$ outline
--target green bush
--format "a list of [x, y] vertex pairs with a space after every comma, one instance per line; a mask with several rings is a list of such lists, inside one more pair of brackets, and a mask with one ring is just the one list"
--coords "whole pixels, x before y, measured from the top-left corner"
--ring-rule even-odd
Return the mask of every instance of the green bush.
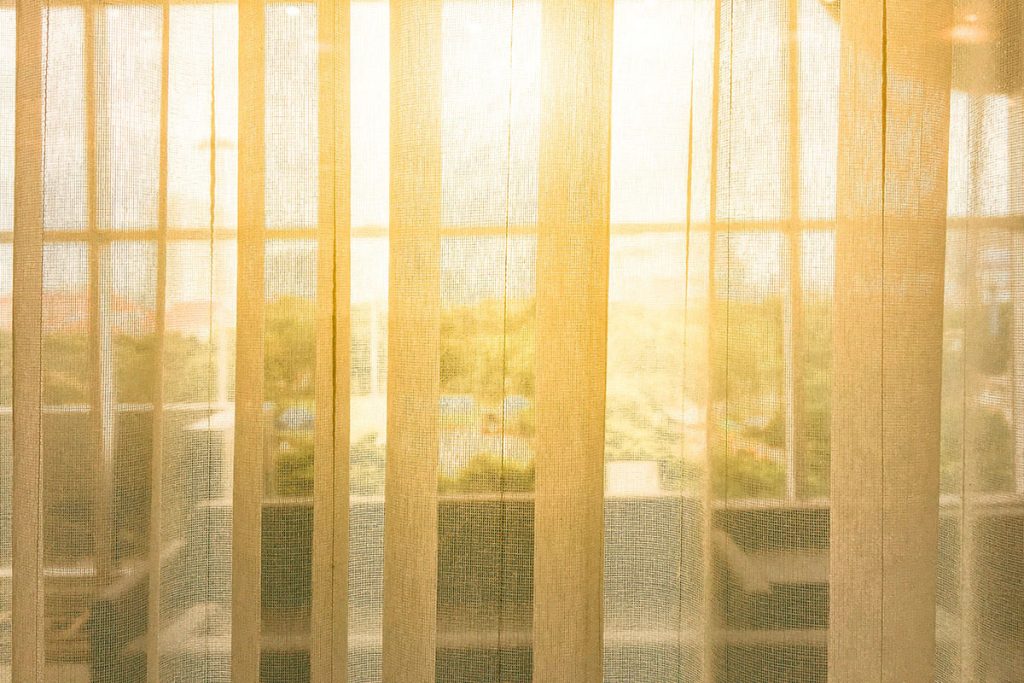
[[443, 475], [439, 478], [439, 493], [477, 493], [502, 491], [507, 492], [528, 492], [534, 489], [534, 466], [532, 461], [526, 464], [508, 461], [503, 464], [500, 457], [490, 453], [481, 453], [472, 457], [468, 462], [456, 475], [451, 477]]
[[314, 445], [312, 439], [307, 437], [287, 437], [279, 439], [284, 446], [276, 457], [275, 485], [277, 494], [283, 496], [311, 496], [313, 491], [314, 471]]
[[785, 493], [785, 468], [780, 464], [758, 458], [751, 452], [740, 448], [727, 457], [723, 449], [714, 450], [711, 465], [712, 494], [717, 498], [728, 499], [757, 498], [779, 498]]
[[516, 300], [488, 299], [475, 304], [446, 308], [441, 314], [441, 335], [440, 366], [441, 390], [443, 394], [471, 394], [483, 403], [498, 404], [505, 395], [521, 395], [532, 398], [534, 391], [535, 319], [534, 299]]

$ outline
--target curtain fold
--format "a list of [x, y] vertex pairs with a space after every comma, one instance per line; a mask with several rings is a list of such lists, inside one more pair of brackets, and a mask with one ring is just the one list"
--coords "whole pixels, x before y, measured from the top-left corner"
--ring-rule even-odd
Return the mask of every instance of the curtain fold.
[[318, 127], [318, 204], [315, 377], [316, 407], [315, 451], [329, 456], [315, 459], [313, 478], [313, 542], [311, 576], [310, 672], [312, 681], [344, 680], [347, 671], [348, 629], [347, 596], [348, 589], [349, 469], [349, 432], [350, 383], [334, 381], [336, 377], [350, 376], [350, 317], [349, 189], [344, 179], [350, 176], [349, 111], [350, 4], [326, 0], [317, 4], [317, 38], [320, 51], [317, 65]]
[[537, 209], [536, 304], [537, 339], [545, 341], [537, 347], [535, 390], [536, 411], [534, 528], [533, 677], [545, 681], [600, 681], [602, 653], [603, 499], [604, 394], [607, 332], [612, 21], [613, 3], [547, 2], [541, 7], [541, 101]]
[[1017, 0], [362, 0], [178, 2], [0, 0], [0, 678], [16, 681], [232, 681], [475, 682], [1013, 681], [1024, 676], [1024, 112], [1021, 70], [1024, 11]]
[[842, 6], [843, 43], [839, 129], [841, 144], [838, 165], [833, 368], [829, 674], [834, 680], [928, 680], [934, 678], [935, 596], [939, 508], [939, 453], [945, 221], [950, 64], [952, 49], [941, 33], [953, 17], [950, 3], [928, 3], [928, 7], [884, 2]]
[[265, 490], [264, 464], [268, 427], [265, 423], [264, 405], [265, 367], [266, 215], [265, 190], [267, 186], [265, 153], [268, 121], [266, 97], [267, 7], [262, 0], [238, 3], [238, 101], [240, 126], [238, 140], [238, 281], [233, 480], [231, 499], [231, 676], [233, 681], [258, 680], [260, 675], [261, 640], [263, 618], [262, 581], [263, 501]]
[[[1006, 618], [996, 606], [1004, 577], [1019, 585], [1021, 529], [1008, 518], [994, 512], [995, 501], [1011, 490], [1020, 490], [1020, 458], [1007, 455], [1021, 452], [1020, 409], [1021, 386], [1020, 349], [1020, 298], [1022, 277], [1019, 230], [1015, 227], [1021, 199], [1018, 180], [1020, 172], [1020, 8], [1010, 3], [991, 2], [980, 5], [955, 4], [955, 34], [965, 38], [953, 53], [951, 82], [946, 279], [942, 388], [942, 459], [941, 484], [944, 518], [952, 521], [953, 532], [940, 535], [939, 552], [952, 558], [948, 571], [939, 573], [937, 603], [938, 677], [948, 680], [982, 676], [1014, 678], [1022, 665], [1019, 656], [1003, 654], [1005, 643], [1019, 638], [1019, 621]], [[1012, 602], [1020, 592], [1011, 588], [1004, 594]], [[1006, 284], [994, 285], [993, 276]]]
[[440, 388], [442, 167], [442, 4], [438, 2], [395, 3], [391, 8], [391, 39], [390, 222], [389, 226], [387, 448], [384, 493], [383, 620], [382, 679], [386, 680], [428, 681], [434, 679], [437, 636], [438, 473]]
[[14, 173], [21, 179], [13, 193], [12, 227], [17, 223], [16, 242], [17, 257], [12, 256], [12, 265], [25, 275], [12, 282], [12, 334], [16, 320], [18, 332], [11, 338], [11, 357], [18, 370], [12, 373], [12, 404], [16, 400], [19, 407], [17, 426], [11, 425], [11, 448], [22, 456], [11, 467], [12, 548], [11, 553], [12, 581], [18, 581], [18, 591], [11, 589], [11, 666], [27, 680], [40, 680], [44, 653], [44, 588], [43, 575], [42, 384], [40, 380], [42, 359], [43, 223], [43, 179], [42, 144], [45, 118], [43, 4], [31, 3], [18, 8], [15, 27], [15, 52], [17, 101], [14, 129]]

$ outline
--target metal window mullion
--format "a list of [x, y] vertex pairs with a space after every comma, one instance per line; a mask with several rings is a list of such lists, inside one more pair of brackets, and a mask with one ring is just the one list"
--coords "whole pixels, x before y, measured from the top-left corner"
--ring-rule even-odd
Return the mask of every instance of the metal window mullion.
[[788, 73], [789, 110], [788, 114], [789, 200], [790, 228], [787, 232], [788, 280], [783, 311], [783, 385], [786, 432], [785, 444], [786, 456], [786, 498], [792, 500], [801, 496], [804, 484], [805, 423], [802, 374], [803, 345], [801, 336], [803, 331], [803, 310], [801, 272], [801, 209], [799, 85], [799, 0], [788, 0], [787, 29], [789, 38]]
[[89, 316], [90, 419], [97, 479], [95, 492], [94, 558], [97, 578], [101, 586], [110, 581], [114, 571], [113, 476], [113, 401], [116, 391], [113, 367], [113, 355], [107, 274], [104, 267], [109, 254], [97, 238], [99, 182], [97, 140], [98, 110], [106, 104], [107, 96], [102, 79], [97, 79], [97, 70], [107, 63], [104, 53], [105, 27], [104, 6], [89, 1], [83, 7], [86, 156], [87, 208], [88, 220]]
[[[835, 230], [835, 220], [801, 219], [777, 220], [731, 220], [731, 228], [738, 233], [752, 233], [803, 234], [817, 231], [830, 232]], [[949, 217], [950, 229], [962, 228], [969, 219], [973, 229], [983, 231], [996, 230], [1024, 232], [1024, 222], [1021, 215], [1013, 214], [1004, 216]], [[685, 223], [647, 223], [625, 224], [610, 224], [611, 236], [670, 233], [685, 233], [687, 228]], [[128, 239], [135, 241], [157, 240], [160, 233], [159, 228], [123, 230], [104, 226], [93, 231], [93, 238], [102, 243]], [[484, 225], [465, 228], [440, 227], [439, 234], [442, 238], [505, 236], [505, 227]], [[275, 227], [264, 230], [268, 240], [316, 240], [319, 229], [301, 227], [287, 228]], [[166, 232], [168, 241], [193, 240], [210, 240], [211, 234], [210, 227], [168, 226]], [[90, 240], [90, 232], [81, 229], [63, 230], [51, 226], [47, 231], [47, 242], [72, 242]], [[387, 226], [355, 226], [350, 229], [350, 236], [356, 239], [389, 238]], [[536, 227], [525, 225], [508, 227], [509, 235], [513, 237], [536, 237]], [[216, 227], [213, 231], [213, 240], [236, 240], [238, 233], [234, 228]], [[690, 226], [691, 233], [708, 233], [715, 229], [711, 224], [694, 222]], [[12, 243], [13, 232], [0, 232], [0, 243]]]

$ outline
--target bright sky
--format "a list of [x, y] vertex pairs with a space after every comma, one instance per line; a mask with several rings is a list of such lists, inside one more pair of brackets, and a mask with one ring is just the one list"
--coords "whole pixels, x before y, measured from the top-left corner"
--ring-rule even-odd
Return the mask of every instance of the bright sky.
[[[616, 3], [613, 78], [611, 215], [613, 223], [681, 223], [685, 220], [691, 81], [693, 93], [692, 220], [708, 220], [711, 125], [711, 4], [661, 0], [620, 0]], [[505, 223], [507, 173], [511, 163], [510, 221], [514, 224], [534, 221], [539, 112], [540, 12], [537, 2], [517, 1], [513, 20], [508, 3], [447, 2], [443, 18], [443, 202], [445, 222], [453, 226]], [[209, 225], [211, 123], [216, 127], [215, 225], [231, 228], [237, 215], [237, 7], [185, 4], [172, 7], [170, 28], [169, 221], [173, 228]], [[126, 229], [155, 226], [158, 175], [161, 8], [155, 6], [105, 7], [106, 38], [97, 42], [97, 57], [110, 66], [100, 72], [99, 221], [107, 226]], [[788, 214], [788, 43], [784, 31], [765, 31], [764, 25], [783, 21], [775, 0], [750, 0], [734, 20], [728, 112], [719, 133], [726, 143], [719, 160], [725, 180], [718, 214], [736, 219], [784, 219]], [[275, 227], [310, 226], [315, 221], [317, 184], [315, 12], [310, 4], [267, 7], [267, 223]], [[383, 226], [388, 215], [389, 23], [387, 2], [353, 2], [351, 60], [352, 226]], [[52, 228], [83, 228], [87, 225], [84, 161], [82, 9], [64, 7], [51, 9], [46, 154], [46, 223]], [[803, 218], [830, 219], [834, 213], [839, 29], [817, 0], [800, 0], [800, 201]], [[670, 237], [617, 237], [612, 256], [611, 299], [630, 299], [638, 288], [663, 286], [674, 292], [681, 281], [681, 239]], [[11, 230], [13, 197], [14, 10], [0, 8], [0, 230]], [[1008, 212], [1008, 101], [991, 95], [980, 104], [987, 148], [981, 156], [989, 183], [980, 189], [979, 210], [986, 215]], [[505, 248], [501, 239], [480, 239], [446, 248], [446, 267], [466, 296], [487, 295]], [[234, 256], [226, 251], [211, 268], [206, 247], [183, 245], [170, 254], [187, 277], [170, 285], [172, 300], [206, 297], [211, 271], [219, 280], [218, 292], [233, 291]], [[733, 235], [733, 250], [753, 288], [785, 277], [785, 243], [776, 237]], [[353, 241], [353, 295], [356, 300], [384, 298], [387, 290], [386, 242], [362, 237]], [[950, 214], [963, 215], [967, 203], [966, 95], [953, 95]], [[71, 246], [49, 250], [48, 285], [72, 289], [85, 284], [83, 249]], [[825, 290], [831, 288], [831, 237], [811, 234], [805, 237], [805, 286]], [[526, 293], [532, 286], [532, 247], [525, 241], [511, 246], [511, 290]], [[267, 251], [298, 263], [309, 261], [301, 245], [280, 244]], [[0, 249], [0, 292], [10, 292], [10, 249]], [[152, 260], [152, 249], [138, 244], [135, 256], [142, 264]], [[311, 292], [311, 281], [290, 283], [294, 290]], [[140, 288], [115, 276], [115, 287]]]

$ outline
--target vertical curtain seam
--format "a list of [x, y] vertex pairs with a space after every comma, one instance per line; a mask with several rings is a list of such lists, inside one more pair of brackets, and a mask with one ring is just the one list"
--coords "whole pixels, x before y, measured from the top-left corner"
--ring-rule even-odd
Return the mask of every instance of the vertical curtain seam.
[[154, 355], [154, 381], [152, 401], [152, 435], [150, 481], [149, 577], [146, 640], [146, 666], [148, 683], [160, 683], [159, 658], [161, 613], [160, 605], [162, 565], [162, 475], [164, 419], [164, 343], [166, 320], [167, 221], [169, 84], [170, 6], [169, 0], [163, 0], [161, 12], [161, 92], [160, 96], [158, 201], [157, 218], [158, 223]]
[[[691, 252], [691, 225], [693, 166], [693, 124], [695, 87], [694, 83], [695, 69], [696, 36], [691, 35], [689, 67], [689, 93], [687, 123], [687, 155], [685, 197], [685, 220], [683, 290], [683, 337], [682, 341], [681, 404], [685, 406], [686, 396], [686, 383], [688, 372], [688, 332], [690, 268]], [[677, 624], [676, 665], [679, 671], [684, 671], [684, 649], [687, 632], [685, 627], [683, 592], [680, 585], [676, 616]], [[679, 534], [678, 541], [682, 547], [683, 539], [683, 531], [686, 527], [686, 504], [682, 492], [683, 485], [680, 481]], [[677, 565], [677, 581], [681, 584], [686, 572], [684, 566], [685, 558], [681, 548]], [[680, 440], [680, 462], [684, 462], [686, 455], [686, 441], [685, 437]], [[690, 3], [690, 26], [696, 26], [695, 18], [694, 3]]]
[[505, 594], [506, 590], [506, 567], [508, 560], [507, 533], [506, 483], [505, 479], [506, 471], [507, 388], [508, 314], [509, 248], [511, 215], [512, 136], [514, 68], [515, 0], [509, 0], [509, 55], [508, 68], [509, 82], [507, 102], [506, 164], [505, 203], [505, 219], [503, 245], [502, 320], [502, 347], [500, 396], [502, 400], [501, 417], [501, 438], [499, 476], [499, 573], [499, 601], [497, 627], [497, 681], [503, 681], [503, 658], [504, 622], [506, 610]]
[[880, 313], [879, 356], [880, 360], [879, 417], [880, 486], [882, 493], [879, 503], [880, 527], [881, 533], [878, 545], [879, 580], [881, 588], [879, 592], [879, 617], [878, 680], [882, 682], [884, 676], [886, 603], [885, 598], [886, 577], [885, 573], [886, 517], [887, 490], [886, 486], [885, 425], [886, 352], [885, 343], [886, 319], [886, 211], [888, 151], [888, 0], [880, 0], [881, 22], [880, 142], [881, 167], [879, 180], [881, 187], [879, 213], [880, 227], [880, 283], [879, 300]]
[[347, 664], [347, 609], [345, 591], [347, 580], [347, 510], [349, 495], [347, 480], [348, 390], [349, 375], [347, 357], [348, 334], [341, 324], [348, 316], [339, 314], [339, 305], [348, 310], [347, 289], [341, 295], [339, 271], [347, 272], [347, 216], [340, 215], [346, 206], [343, 196], [339, 148], [348, 132], [339, 125], [345, 105], [343, 95], [347, 81], [347, 41], [341, 28], [349, 7], [348, 3], [326, 0], [318, 3], [317, 29], [320, 46], [318, 65], [318, 206], [319, 216], [316, 333], [316, 437], [313, 490], [313, 571], [311, 629], [311, 676], [316, 681], [344, 680]]
[[[464, 668], [511, 676], [524, 652], [537, 682], [596, 681], [622, 663], [703, 679], [773, 675], [787, 666], [749, 642], [794, 621], [784, 638], [826, 642], [806, 669], [844, 681], [980, 675], [1016, 628], [984, 602], [1017, 570], [987, 556], [1007, 546], [985, 510], [1024, 488], [1018, 317], [1012, 304], [1018, 281], [1014, 166], [1017, 51], [985, 61], [1019, 17], [1011, 0], [995, 0], [959, 24], [959, 0], [844, 3], [837, 26], [820, 24], [839, 6], [794, 0], [752, 10], [733, 0], [691, 3], [690, 82], [681, 53], [668, 73], [649, 75], [653, 106], [625, 109], [623, 184], [651, 216], [664, 209], [650, 172], [685, 170], [685, 207], [674, 180], [671, 223], [636, 223], [611, 231], [611, 103], [615, 1], [541, 0], [537, 160], [521, 166], [518, 97], [521, 5], [505, 0], [470, 21], [456, 46], [443, 0], [390, 2], [391, 76], [366, 73], [370, 91], [390, 77], [389, 143], [368, 142], [369, 156], [388, 155], [390, 170], [367, 173], [368, 196], [390, 183], [387, 226], [351, 231], [349, 0], [319, 0], [282, 34], [268, 0], [238, 0], [238, 228], [216, 228], [219, 203], [236, 199], [216, 182], [235, 155], [218, 150], [217, 129], [232, 137], [233, 113], [218, 122], [217, 99], [232, 100], [235, 74], [216, 74], [226, 14], [198, 9], [198, 27], [209, 17], [209, 188], [205, 188], [205, 92], [179, 109], [179, 79], [206, 79], [205, 51], [181, 65], [177, 53], [208, 42], [170, 34], [180, 17], [171, 0], [137, 13], [97, 0], [51, 10], [44, 0], [16, 0], [14, 227], [11, 236], [11, 527], [12, 677], [43, 680], [65, 651], [52, 643], [67, 616], [83, 668], [125, 676], [122, 636], [131, 644], [131, 669], [151, 683], [172, 676], [170, 628], [186, 605], [204, 613], [184, 638], [200, 650], [191, 676], [228, 666], [233, 683], [254, 683], [277, 664], [278, 579], [271, 576], [274, 504], [313, 521], [285, 530], [284, 560], [302, 576], [294, 613], [306, 654], [281, 666], [322, 683], [347, 679], [348, 667], [384, 669], [384, 680], [423, 683]], [[284, 501], [282, 403], [273, 389], [277, 285], [310, 285], [312, 360], [296, 372], [303, 412], [313, 378], [312, 456], [296, 452], [296, 476], [311, 499]], [[178, 269], [189, 274], [209, 257], [209, 309], [189, 312], [186, 350], [203, 370], [186, 369], [198, 403], [179, 408], [173, 368], [179, 358]], [[636, 538], [626, 540], [608, 506], [606, 425], [636, 463], [612, 496], [666, 498], [657, 516], [638, 505]], [[388, 311], [386, 427], [367, 419], [366, 453], [350, 432], [377, 397], [375, 326], [367, 342], [352, 320], [369, 299], [374, 327], [378, 293]], [[497, 94], [447, 92], [452, 46], [458, 59], [479, 48], [497, 59]], [[449, 333], [480, 360], [466, 381], [500, 388], [500, 446], [490, 395], [450, 396]], [[623, 374], [642, 366], [608, 413], [608, 306], [625, 321]], [[461, 287], [484, 303], [488, 341], [445, 328]], [[495, 493], [497, 515], [447, 503], [448, 472]], [[368, 522], [385, 527], [382, 599], [379, 527], [360, 526], [350, 487], [376, 486], [379, 466], [388, 487]], [[352, 248], [391, 261], [380, 281], [353, 293]], [[487, 523], [456, 542], [487, 542], [485, 566], [444, 535], [461, 517]], [[479, 653], [461, 645], [457, 664], [447, 639], [467, 615], [484, 630]], [[533, 452], [529, 506], [519, 511], [515, 467], [519, 442]], [[289, 74], [303, 85], [299, 99], [276, 79], [278, 49], [313, 59]], [[519, 280], [533, 269], [533, 318], [520, 359]], [[71, 598], [52, 573], [80, 558], [90, 591]], [[536, 227], [514, 225], [532, 168], [537, 175]], [[652, 291], [683, 342], [665, 361]], [[533, 364], [524, 426], [512, 401], [520, 363]], [[461, 467], [486, 448], [499, 454], [481, 486]], [[946, 146], [952, 88], [966, 87], [962, 126]], [[631, 53], [619, 88], [664, 54]], [[737, 580], [737, 561], [771, 575], [762, 591]], [[102, 592], [135, 573], [128, 608]], [[148, 385], [130, 417], [124, 371]], [[219, 266], [237, 270], [233, 303], [216, 286]], [[161, 556], [183, 523], [181, 570]], [[699, 226], [702, 182], [708, 182], [707, 261]], [[280, 224], [274, 206], [289, 199], [306, 219]], [[672, 579], [678, 592], [648, 596], [646, 583]], [[369, 353], [371, 398], [362, 403], [363, 347]], [[453, 398], [468, 404], [453, 448]], [[655, 37], [654, 13], [639, 16], [640, 41]], [[214, 562], [223, 532], [230, 544], [228, 568]], [[227, 410], [225, 444], [216, 444], [216, 413]], [[174, 228], [180, 200], [200, 214]], [[47, 112], [49, 86], [71, 98]], [[607, 593], [605, 573], [615, 571], [626, 588]], [[669, 301], [631, 267], [676, 292]], [[944, 416], [943, 369], [955, 379]], [[55, 380], [68, 382], [71, 400], [54, 399]], [[783, 587], [803, 577], [798, 606]], [[82, 528], [81, 547], [54, 535]], [[502, 42], [508, 50], [508, 91], [502, 87]], [[236, 305], [236, 330], [216, 316]], [[214, 377], [233, 372], [234, 397]], [[201, 282], [187, 286], [189, 303], [204, 296]], [[943, 68], [966, 54], [964, 74]], [[970, 167], [947, 173], [950, 154]], [[453, 68], [461, 88], [476, 74]], [[348, 558], [367, 539], [369, 558]], [[964, 191], [966, 216], [950, 215]], [[159, 67], [159, 133], [153, 88]], [[532, 596], [518, 595], [521, 568]], [[956, 33], [976, 21], [980, 35]], [[520, 606], [528, 630], [519, 644]], [[364, 641], [363, 620], [379, 630]], [[500, 317], [500, 361], [493, 334]]]
[[702, 683], [713, 683], [716, 675], [716, 665], [718, 630], [714, 594], [717, 585], [714, 558], [714, 514], [713, 453], [715, 445], [715, 416], [713, 402], [716, 389], [716, 375], [714, 365], [715, 336], [717, 320], [716, 309], [717, 290], [715, 262], [717, 246], [721, 88], [721, 27], [722, 1], [716, 0], [714, 4], [713, 23], [711, 120], [711, 138], [709, 158], [708, 288], [707, 337], [707, 391], [705, 415], [705, 472], [704, 493], [702, 497], [703, 519], [702, 527], [703, 585], [702, 608], [703, 616]]
[[942, 34], [951, 18], [951, 2], [892, 7], [884, 0], [843, 8], [843, 84], [839, 136], [852, 135], [854, 139], [840, 147], [836, 251], [836, 334], [835, 345], [833, 398], [829, 669], [840, 680], [916, 680], [935, 675], [935, 617], [939, 476], [943, 281], [945, 241], [950, 49]]

